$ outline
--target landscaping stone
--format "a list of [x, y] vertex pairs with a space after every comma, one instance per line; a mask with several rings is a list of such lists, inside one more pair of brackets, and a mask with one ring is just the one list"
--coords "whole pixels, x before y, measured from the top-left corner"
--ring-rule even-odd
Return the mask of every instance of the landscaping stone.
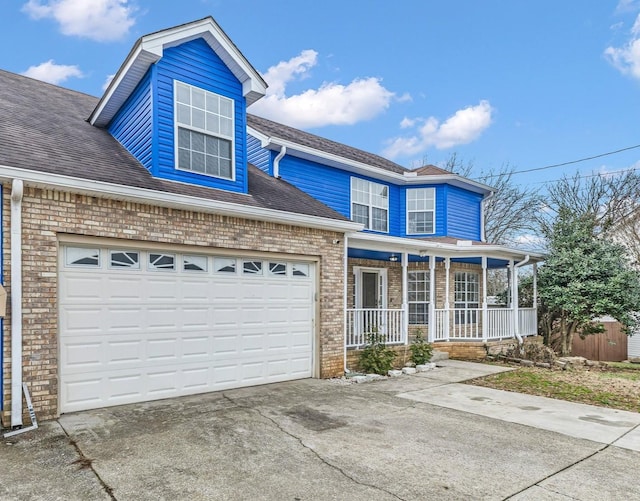
[[550, 363], [542, 362], [539, 362], [535, 363], [536, 366], [542, 368], [551, 368], [551, 364]]
[[398, 377], [402, 375], [403, 374], [401, 370], [389, 370], [388, 372], [388, 376], [393, 377]]
[[374, 381], [379, 380], [386, 379], [386, 377], [382, 375], [373, 373], [371, 374], [367, 374], [366, 376], [370, 381]]
[[523, 359], [521, 360], [520, 361], [520, 365], [527, 367], [531, 367], [534, 366], [534, 362], [530, 360], [527, 360]]
[[566, 367], [567, 363], [563, 361], [559, 360], [556, 360], [554, 363], [554, 365], [564, 370]]
[[629, 357], [628, 361], [631, 363], [638, 364], [640, 364], [640, 357]]
[[590, 360], [586, 360], [585, 363], [586, 366], [591, 367], [598, 366], [600, 365], [599, 362]]
[[363, 376], [361, 375], [359, 376], [355, 376], [352, 378], [350, 379], [356, 383], [365, 383], [371, 381], [367, 376]]
[[417, 372], [416, 368], [412, 367], [404, 367], [401, 372], [404, 374], [414, 374]]

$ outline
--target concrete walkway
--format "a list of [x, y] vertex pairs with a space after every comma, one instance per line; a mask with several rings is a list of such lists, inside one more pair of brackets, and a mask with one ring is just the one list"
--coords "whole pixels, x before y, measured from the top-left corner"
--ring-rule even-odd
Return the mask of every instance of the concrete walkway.
[[0, 441], [0, 499], [5, 500], [299, 500], [552, 500], [640, 500], [638, 429], [640, 414], [620, 412], [458, 384], [464, 380], [504, 370], [500, 367], [444, 360], [435, 371], [363, 384], [347, 384], [337, 381], [305, 380], [69, 414], [43, 424], [38, 430]]
[[[400, 393], [399, 397], [479, 415], [494, 419], [516, 423], [563, 434], [568, 436], [629, 449], [640, 452], [640, 414], [631, 412], [600, 407], [464, 384], [459, 384], [454, 377], [447, 377], [450, 373], [439, 371], [431, 377], [427, 372], [424, 377], [438, 381], [444, 380], [447, 384], [422, 390]], [[471, 379], [500, 372], [502, 367], [450, 360], [446, 360], [438, 363], [443, 367], [453, 368], [455, 375]]]

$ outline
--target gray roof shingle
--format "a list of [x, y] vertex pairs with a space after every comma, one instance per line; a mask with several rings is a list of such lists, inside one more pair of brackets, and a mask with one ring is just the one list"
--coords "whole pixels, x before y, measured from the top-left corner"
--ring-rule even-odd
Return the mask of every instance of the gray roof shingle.
[[99, 100], [95, 97], [8, 72], [0, 70], [0, 165], [30, 170], [147, 189], [249, 206], [266, 208], [345, 221], [345, 217], [286, 182], [269, 176], [250, 164], [248, 175], [249, 195], [155, 178], [116, 140], [106, 130], [89, 125], [87, 119]]
[[370, 166], [401, 174], [410, 170], [395, 163], [383, 157], [355, 148], [306, 132], [260, 117], [247, 113], [247, 125], [253, 128], [257, 131], [269, 137], [273, 137], [290, 141], [297, 144], [315, 149], [322, 152], [334, 154], [350, 160], [363, 163]]

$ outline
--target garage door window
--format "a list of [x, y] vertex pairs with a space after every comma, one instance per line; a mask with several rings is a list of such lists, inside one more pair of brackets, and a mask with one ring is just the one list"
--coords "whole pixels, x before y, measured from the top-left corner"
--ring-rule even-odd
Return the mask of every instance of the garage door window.
[[294, 264], [293, 265], [293, 271], [292, 273], [294, 277], [309, 277], [309, 265], [307, 264], [300, 263], [296, 263]]
[[100, 267], [100, 253], [99, 249], [87, 248], [67, 247], [65, 255], [65, 264], [68, 266], [91, 267]]
[[125, 251], [110, 251], [110, 267], [115, 268], [123, 268], [140, 269], [139, 252]]
[[287, 267], [286, 263], [276, 262], [270, 262], [269, 265], [269, 272], [271, 275], [278, 276], [286, 276], [287, 274]]
[[183, 255], [183, 271], [206, 272], [207, 270], [207, 263], [208, 261], [206, 256], [190, 255]]
[[262, 266], [262, 261], [243, 261], [243, 273], [253, 275], [262, 275], [263, 271]]
[[214, 269], [216, 273], [236, 273], [236, 260], [232, 258], [224, 258], [214, 258]]
[[149, 261], [148, 265], [150, 270], [175, 270], [175, 255], [173, 254], [149, 253]]

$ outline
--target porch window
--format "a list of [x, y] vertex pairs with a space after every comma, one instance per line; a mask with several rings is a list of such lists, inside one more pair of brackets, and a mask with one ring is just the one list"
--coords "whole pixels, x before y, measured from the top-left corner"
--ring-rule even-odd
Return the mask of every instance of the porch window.
[[407, 234], [431, 234], [435, 232], [435, 188], [419, 188], [417, 189], [407, 189], [406, 196], [407, 200]]
[[426, 271], [414, 271], [408, 273], [408, 294], [409, 316], [409, 324], [414, 325], [427, 325], [429, 319], [430, 283], [430, 274]]
[[180, 82], [176, 81], [174, 90], [175, 94], [175, 126], [176, 148], [176, 165], [178, 169], [191, 171], [210, 176], [233, 180], [234, 174], [233, 170], [234, 128], [234, 104], [232, 99]]
[[479, 274], [472, 272], [455, 272], [454, 276], [455, 324], [462, 324], [477, 323], [477, 310], [479, 307]]
[[388, 186], [368, 181], [359, 178], [351, 177], [351, 219], [356, 222], [363, 224], [366, 229], [382, 232], [388, 232], [388, 211], [389, 203]]

